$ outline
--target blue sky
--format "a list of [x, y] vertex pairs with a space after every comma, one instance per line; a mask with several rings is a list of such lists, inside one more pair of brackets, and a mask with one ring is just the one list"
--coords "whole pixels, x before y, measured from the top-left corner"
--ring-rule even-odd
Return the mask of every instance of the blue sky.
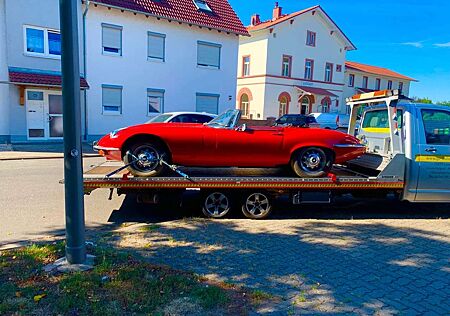
[[[331, 17], [359, 49], [348, 53], [348, 60], [360, 62], [388, 68], [418, 80], [418, 83], [412, 83], [410, 96], [428, 97], [435, 101], [450, 100], [450, 0], [379, 0], [375, 1], [363, 0], [279, 0], [284, 13], [290, 13], [319, 4]], [[270, 19], [275, 0], [228, 0], [245, 25], [249, 24], [251, 15], [258, 12], [263, 20]]]

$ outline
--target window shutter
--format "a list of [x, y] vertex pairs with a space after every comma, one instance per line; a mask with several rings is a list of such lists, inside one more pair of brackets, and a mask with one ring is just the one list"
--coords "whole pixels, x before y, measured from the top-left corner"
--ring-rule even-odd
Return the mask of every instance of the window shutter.
[[198, 42], [198, 65], [204, 66], [208, 66], [220, 68], [220, 52], [221, 46], [219, 45], [210, 44]]
[[104, 110], [109, 111], [116, 111], [121, 112], [122, 94], [122, 89], [120, 88], [103, 87], [103, 104]]
[[121, 34], [122, 30], [120, 28], [116, 28], [107, 26], [103, 26], [103, 47], [113, 48], [116, 49], [120, 50], [121, 48]]
[[164, 60], [165, 42], [165, 35], [161, 34], [148, 33], [148, 57], [153, 58]]
[[206, 112], [216, 114], [218, 114], [218, 108], [219, 96], [207, 95], [197, 95], [196, 106], [196, 111], [199, 112]]

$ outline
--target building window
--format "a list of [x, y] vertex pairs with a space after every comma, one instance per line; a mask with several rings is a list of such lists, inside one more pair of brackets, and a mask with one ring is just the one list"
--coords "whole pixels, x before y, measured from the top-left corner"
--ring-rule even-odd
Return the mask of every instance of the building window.
[[311, 59], [306, 59], [305, 64], [305, 70], [304, 79], [311, 80], [313, 79], [314, 63], [315, 62]]
[[404, 86], [403, 82], [399, 82], [399, 88], [398, 89], [402, 91]]
[[219, 44], [210, 43], [206, 42], [198, 41], [197, 46], [197, 65], [199, 66], [217, 69], [220, 69], [221, 47], [223, 46]]
[[327, 97], [323, 99], [320, 106], [319, 107], [319, 112], [322, 113], [328, 113], [330, 111], [331, 103], [331, 99], [328, 97]]
[[355, 77], [355, 75], [353, 74], [349, 74], [349, 79], [348, 86], [350, 87], [354, 87]]
[[218, 110], [219, 102], [220, 95], [216, 94], [198, 93], [196, 95], [196, 112], [205, 112], [214, 114], [218, 114]]
[[113, 25], [102, 23], [102, 46], [103, 54], [119, 56], [122, 56], [122, 27], [120, 26]]
[[289, 104], [288, 100], [286, 96], [282, 96], [280, 99], [279, 104], [279, 117], [280, 117], [288, 113], [288, 104]]
[[291, 73], [292, 57], [290, 56], [285, 55], [283, 56], [282, 65], [282, 76], [285, 77], [291, 77]]
[[381, 79], [378, 78], [376, 79], [375, 90], [378, 91], [381, 89]]
[[329, 63], [326, 63], [325, 70], [325, 82], [332, 82], [333, 76], [333, 64]]
[[387, 89], [390, 90], [392, 89], [393, 83], [390, 79], [388, 82]]
[[250, 74], [250, 56], [244, 56], [242, 60], [243, 60], [242, 76], [249, 76]]
[[367, 89], [368, 87], [368, 78], [367, 76], [363, 76], [363, 79], [362, 88]]
[[310, 98], [308, 96], [304, 96], [301, 100], [301, 105], [300, 114], [305, 114], [303, 115], [309, 114], [310, 110], [310, 104], [311, 106]]
[[209, 6], [205, 0], [193, 0], [194, 3], [198, 10], [209, 12], [212, 12], [211, 8]]
[[52, 30], [44, 28], [25, 26], [24, 32], [25, 44], [25, 53], [28, 55], [40, 56], [45, 57], [53, 57], [60, 58], [61, 54], [61, 37], [60, 32], [56, 30]]
[[342, 65], [336, 65], [336, 72], [342, 72]]
[[306, 45], [309, 46], [315, 47], [316, 45], [316, 33], [311, 31], [307, 31], [307, 36]]
[[241, 95], [239, 107], [240, 108], [242, 117], [247, 118], [249, 117], [249, 96], [245, 93]]
[[148, 102], [147, 115], [150, 115], [164, 112], [164, 98], [165, 90], [159, 89], [147, 89], [147, 98]]
[[150, 60], [165, 61], [165, 40], [166, 36], [167, 35], [158, 33], [148, 32], [148, 59]]
[[122, 112], [122, 93], [123, 87], [119, 86], [109, 85], [102, 85], [102, 98], [103, 114], [120, 115]]

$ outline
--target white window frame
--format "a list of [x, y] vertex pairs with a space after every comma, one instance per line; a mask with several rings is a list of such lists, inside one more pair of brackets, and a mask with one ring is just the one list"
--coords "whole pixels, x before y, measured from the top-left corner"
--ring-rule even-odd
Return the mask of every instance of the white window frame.
[[198, 10], [206, 12], [212, 12], [212, 10], [208, 4], [205, 0], [193, 0], [194, 3], [197, 9]]
[[[123, 86], [106, 84], [104, 84], [101, 86], [102, 90], [102, 113], [103, 115], [114, 116], [118, 116], [122, 115], [123, 109]], [[121, 97], [119, 109], [118, 111], [113, 111], [105, 110], [104, 107], [105, 107], [104, 100], [104, 93], [103, 89], [105, 88], [110, 89], [115, 89], [120, 90], [120, 95]]]
[[[102, 23], [101, 26], [101, 44], [102, 54], [108, 56], [122, 57], [123, 55], [123, 27], [119, 25], [110, 24], [106, 23]], [[104, 28], [108, 28], [120, 30], [120, 48], [118, 53], [105, 51], [104, 41], [103, 34], [103, 30]]]
[[[165, 34], [148, 31], [147, 34], [147, 58], [150, 62], [151, 61], [165, 62], [166, 56], [166, 36]], [[151, 56], [149, 56], [149, 44], [150, 36], [157, 37], [161, 38], [163, 41], [163, 56], [162, 58]]]
[[[249, 55], [245, 56], [244, 55], [242, 59], [243, 61], [243, 71], [242, 75], [243, 77], [250, 76], [250, 70], [251, 56]], [[248, 59], [248, 61], [245, 60]]]
[[[220, 44], [209, 42], [201, 41], [197, 41], [197, 67], [202, 68], [209, 69], [213, 69], [220, 70], [221, 68], [221, 59], [222, 49], [222, 45]], [[214, 48], [219, 48], [218, 65], [209, 65], [199, 64], [199, 55], [198, 53], [200, 45], [207, 46], [216, 47]]]
[[292, 56], [287, 55], [283, 55], [282, 60], [282, 76], [285, 77], [290, 78], [291, 76], [291, 70], [292, 60]]
[[[58, 55], [50, 54], [49, 50], [49, 46], [48, 33], [55, 33], [60, 34], [60, 30], [50, 28], [34, 26], [32, 25], [24, 25], [23, 28], [23, 35], [24, 51], [24, 55], [34, 57], [38, 57], [52, 59], [61, 59], [61, 55]], [[44, 35], [44, 53], [28, 52], [27, 49], [27, 34], [26, 30], [28, 29], [34, 29], [38, 30], [43, 31]]]
[[332, 83], [333, 77], [333, 71], [334, 65], [332, 63], [328, 63], [328, 61], [325, 65], [325, 76], [324, 81], [328, 83]]
[[[153, 116], [158, 115], [164, 113], [165, 92], [165, 90], [164, 89], [160, 89], [148, 88], [147, 91], [147, 116]], [[162, 96], [158, 96], [156, 97], [160, 98], [160, 111], [158, 112], [150, 112], [149, 109], [150, 104], [149, 103], [149, 99], [152, 93], [155, 94], [162, 94]]]

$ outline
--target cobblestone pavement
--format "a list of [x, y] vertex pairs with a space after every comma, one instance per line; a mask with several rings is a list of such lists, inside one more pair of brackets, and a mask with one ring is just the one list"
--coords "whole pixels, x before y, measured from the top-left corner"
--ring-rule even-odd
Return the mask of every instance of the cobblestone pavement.
[[200, 219], [184, 219], [151, 225], [136, 224], [120, 229], [115, 241], [121, 248], [139, 249], [140, 253], [155, 263], [167, 264], [175, 268], [194, 271], [199, 274], [238, 284], [272, 294], [276, 302], [259, 308], [256, 313], [274, 315], [298, 315], [302, 314], [331, 315], [450, 315], [450, 221], [446, 219], [390, 219], [346, 220], [294, 219], [255, 221], [243, 219], [212, 221]]

